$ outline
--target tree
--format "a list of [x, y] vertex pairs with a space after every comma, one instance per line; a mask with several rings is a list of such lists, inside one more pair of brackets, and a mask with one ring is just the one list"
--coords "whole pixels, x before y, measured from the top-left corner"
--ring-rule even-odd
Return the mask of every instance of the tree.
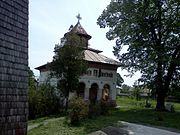
[[63, 39], [63, 45], [57, 45], [54, 50], [55, 54], [53, 58], [53, 60], [50, 66], [51, 70], [53, 71], [53, 75], [54, 75], [59, 79], [58, 83], [58, 87], [62, 92], [66, 100], [66, 106], [65, 110], [67, 111], [68, 106], [68, 102], [69, 92], [73, 92], [76, 90], [77, 90], [79, 80], [78, 80], [80, 75], [81, 75], [86, 72], [87, 67], [86, 63], [84, 59], [83, 42], [78, 39], [80, 39], [77, 34], [75, 34], [71, 32], [70, 32], [66, 34], [66, 35]]
[[[114, 55], [118, 58], [120, 62], [123, 66], [122, 68], [126, 69], [132, 73], [138, 70], [141, 71], [142, 77], [138, 80], [155, 88], [157, 96], [156, 110], [165, 110], [165, 98], [168, 91], [171, 86], [172, 82], [180, 73], [180, 35], [179, 31], [180, 23], [180, 12], [179, 14], [180, 1], [176, 0], [112, 0], [105, 10], [103, 12], [98, 19], [98, 25], [102, 28], [109, 27], [109, 31], [106, 33], [106, 37], [110, 40], [116, 39], [116, 45], [114, 48]], [[121, 49], [125, 46], [129, 47], [128, 48], [126, 53], [120, 54]]]
[[36, 88], [35, 77], [33, 72], [28, 66], [28, 83], [29, 91], [37, 89]]
[[49, 80], [47, 80], [47, 82], [45, 84], [37, 85], [33, 71], [29, 68], [28, 71], [28, 89], [29, 87], [28, 93], [28, 97], [29, 113], [28, 117], [29, 119], [33, 119], [39, 116], [43, 116], [47, 115], [60, 113], [60, 112], [62, 108], [61, 93], [53, 86], [51, 86]]
[[35, 77], [33, 72], [29, 67], [28, 69], [28, 89], [29, 87], [28, 92], [28, 96], [29, 110], [29, 116], [27, 117], [31, 118], [35, 118], [35, 113], [36, 115], [35, 111], [36, 113], [35, 109], [35, 106], [34, 105], [36, 104], [37, 98], [36, 99], [37, 95], [36, 97], [36, 92]]
[[121, 87], [121, 86], [124, 81], [120, 74], [118, 72], [117, 75], [117, 86]]
[[129, 93], [131, 88], [131, 87], [125, 84], [124, 84], [120, 87], [122, 88], [121, 92], [124, 93]]

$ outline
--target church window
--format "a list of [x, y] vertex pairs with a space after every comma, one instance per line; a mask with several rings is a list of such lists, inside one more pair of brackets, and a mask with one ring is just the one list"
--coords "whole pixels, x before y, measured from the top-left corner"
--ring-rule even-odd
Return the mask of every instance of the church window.
[[85, 83], [81, 82], [78, 84], [78, 90], [75, 92], [77, 92], [77, 96], [84, 98], [85, 87]]
[[86, 73], [86, 75], [91, 76], [92, 73], [91, 70], [87, 70]]
[[98, 70], [94, 70], [93, 73], [94, 76], [97, 76], [98, 74]]
[[113, 73], [109, 73], [105, 72], [106, 73], [101, 72], [101, 76], [104, 77], [111, 77], [112, 78], [113, 77]]

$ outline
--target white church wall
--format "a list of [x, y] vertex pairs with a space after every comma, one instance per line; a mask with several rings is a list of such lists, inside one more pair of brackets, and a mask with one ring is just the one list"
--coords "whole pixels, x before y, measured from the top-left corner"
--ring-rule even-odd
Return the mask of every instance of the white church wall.
[[40, 72], [39, 83], [40, 84], [49, 83], [53, 86], [56, 86], [57, 84], [57, 78], [53, 77], [53, 79], [50, 75], [51, 72], [49, 71], [42, 71], [44, 72]]
[[[99, 87], [97, 95], [97, 99], [100, 100], [102, 96], [102, 90], [105, 84], [108, 84], [110, 87], [110, 96], [111, 100], [115, 100], [116, 98], [116, 86], [117, 74], [116, 70], [109, 70], [101, 69], [101, 73], [107, 73], [112, 74], [112, 77], [108, 77], [100, 76], [99, 78], [99, 69], [97, 68], [87, 68], [89, 69], [86, 71], [91, 71], [91, 74], [86, 74], [80, 77], [79, 81], [82, 82], [84, 82], [86, 85], [85, 95], [85, 99], [89, 97], [89, 89], [93, 83], [96, 83], [98, 86]], [[93, 75], [95, 69], [96, 70], [98, 71], [97, 75]]]
[[[102, 91], [105, 84], [108, 84], [110, 87], [110, 96], [111, 100], [115, 100], [116, 98], [116, 86], [117, 74], [116, 70], [111, 70], [101, 69], [101, 74], [99, 77], [99, 69], [97, 68], [88, 68], [89, 73], [87, 73], [82, 76], [80, 76], [79, 82], [83, 82], [85, 85], [85, 91], [84, 96], [85, 100], [88, 100], [89, 98], [89, 89], [93, 83], [96, 83], [98, 86], [97, 100], [100, 100], [102, 96]], [[57, 84], [57, 78], [50, 78], [50, 71], [42, 71], [44, 72], [40, 72], [39, 83], [39, 84], [46, 83], [48, 81], [49, 81], [51, 85], [56, 86]], [[96, 69], [97, 73], [93, 71], [95, 71]]]

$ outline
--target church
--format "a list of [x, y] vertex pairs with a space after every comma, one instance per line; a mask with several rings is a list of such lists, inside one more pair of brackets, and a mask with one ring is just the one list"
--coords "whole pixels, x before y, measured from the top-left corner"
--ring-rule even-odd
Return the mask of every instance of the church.
[[[101, 54], [101, 50], [94, 49], [89, 47], [89, 40], [91, 39], [91, 35], [89, 35], [81, 25], [79, 19], [76, 25], [75, 26], [71, 26], [69, 32], [73, 32], [73, 33], [77, 34], [79, 38], [85, 41], [85, 45], [84, 50], [85, 60], [86, 60], [88, 64], [88, 68], [85, 74], [81, 75], [79, 79], [79, 86], [78, 86], [80, 94], [86, 101], [91, 101], [95, 102], [101, 100], [103, 97], [103, 99], [109, 101], [114, 107], [116, 104], [116, 89], [117, 73], [117, 69], [120, 65], [118, 62]], [[49, 64], [44, 64], [34, 69], [36, 69], [40, 71], [39, 84], [45, 83], [48, 79], [49, 75], [51, 72], [47, 65]], [[53, 86], [57, 84], [57, 79], [55, 78], [50, 78], [50, 82]], [[77, 93], [71, 93], [70, 96], [71, 96]]]

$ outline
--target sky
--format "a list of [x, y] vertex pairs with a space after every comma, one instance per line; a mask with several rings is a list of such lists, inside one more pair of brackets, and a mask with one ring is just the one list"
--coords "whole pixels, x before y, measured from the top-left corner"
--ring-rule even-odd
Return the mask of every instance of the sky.
[[[112, 52], [115, 45], [115, 40], [111, 41], [106, 39], [106, 33], [108, 30], [108, 28], [104, 29], [100, 28], [97, 24], [97, 19], [110, 2], [110, 0], [30, 0], [29, 3], [29, 67], [34, 71], [35, 76], [39, 76], [39, 71], [34, 69], [35, 68], [42, 65], [48, 63], [46, 62], [51, 62], [54, 54], [53, 50], [55, 45], [56, 44], [60, 43], [60, 39], [64, 36], [64, 33], [68, 32], [69, 27], [72, 25], [74, 26], [78, 21], [76, 17], [79, 13], [82, 18], [83, 19], [79, 21], [88, 34], [93, 37], [89, 40], [90, 47], [96, 49], [102, 50], [103, 52], [102, 54], [110, 58], [116, 59]], [[132, 77], [124, 77], [129, 73], [125, 70], [121, 70], [119, 67], [117, 72], [124, 78], [124, 83], [131, 86], [135, 83], [133, 82], [138, 79], [141, 74], [137, 73]]]

